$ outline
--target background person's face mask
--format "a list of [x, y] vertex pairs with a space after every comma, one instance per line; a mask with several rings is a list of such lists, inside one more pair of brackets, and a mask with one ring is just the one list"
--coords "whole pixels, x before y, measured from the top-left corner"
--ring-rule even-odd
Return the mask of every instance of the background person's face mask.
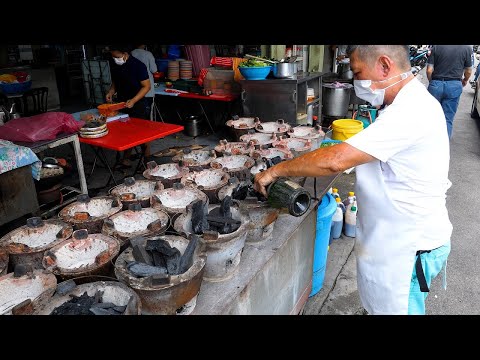
[[[411, 73], [411, 71], [407, 71], [407, 72], [393, 76], [393, 77], [383, 80], [376, 81], [368, 80], [354, 80], [354, 88], [356, 96], [363, 100], [369, 102], [372, 106], [376, 106], [383, 105], [385, 92], [386, 89], [397, 84], [407, 78]], [[402, 77], [400, 80], [382, 89], [378, 89], [372, 90], [370, 87], [373, 82], [385, 82], [398, 76]]]
[[125, 62], [126, 61], [122, 58], [124, 57], [118, 58], [115, 57], [113, 58], [116, 64], [119, 65], [123, 65]]

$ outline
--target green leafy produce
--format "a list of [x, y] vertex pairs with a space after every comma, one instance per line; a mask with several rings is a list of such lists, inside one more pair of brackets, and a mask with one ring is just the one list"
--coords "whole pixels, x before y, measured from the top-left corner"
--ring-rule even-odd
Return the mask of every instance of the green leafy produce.
[[238, 67], [265, 67], [270, 66], [270, 64], [262, 61], [260, 60], [253, 59], [249, 59], [239, 64]]
[[341, 141], [322, 141], [322, 143], [320, 145], [321, 148], [326, 147], [332, 146], [341, 143]]

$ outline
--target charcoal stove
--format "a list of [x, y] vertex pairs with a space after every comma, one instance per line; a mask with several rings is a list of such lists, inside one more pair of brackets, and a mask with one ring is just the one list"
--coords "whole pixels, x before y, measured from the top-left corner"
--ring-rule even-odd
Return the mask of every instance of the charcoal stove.
[[154, 192], [151, 200], [152, 208], [164, 211], [171, 217], [172, 221], [178, 214], [186, 212], [186, 207], [196, 200], [199, 199], [205, 202], [209, 202], [207, 195], [200, 190], [192, 186], [186, 186], [180, 183], [176, 183], [173, 187]]
[[235, 117], [226, 122], [226, 126], [230, 128], [232, 133], [233, 138], [237, 141], [239, 141], [240, 137], [246, 134], [250, 130], [254, 130], [257, 123], [260, 123], [260, 119], [257, 117]]
[[128, 177], [130, 178], [125, 178], [124, 183], [116, 186], [110, 189], [109, 193], [113, 196], [119, 197], [123, 205], [123, 210], [127, 210], [131, 204], [135, 204], [139, 203], [144, 208], [150, 207], [150, 199], [153, 192], [157, 190], [162, 190], [164, 186], [161, 181], [143, 180], [137, 180], [132, 177]]
[[256, 146], [254, 147], [264, 146], [271, 147], [273, 142], [277, 140], [277, 136], [273, 133], [267, 134], [269, 133], [257, 133], [253, 131], [247, 134], [241, 136], [240, 139], [243, 142], [248, 143], [252, 142]]
[[[155, 285], [154, 280], [150, 277], [135, 277], [127, 268], [128, 264], [135, 260], [133, 253], [133, 248], [129, 247], [119, 255], [115, 263], [115, 274], [118, 279], [133, 289], [140, 296], [142, 303], [142, 314], [147, 315], [173, 315], [178, 314], [187, 315], [193, 311], [200, 288], [205, 269], [206, 261], [206, 257], [203, 246], [199, 242], [193, 254], [193, 264], [184, 272], [179, 275], [168, 275], [168, 281], [162, 284]], [[161, 239], [167, 241], [172, 248], [177, 248], [183, 256], [187, 247], [191, 240], [181, 236], [171, 235], [165, 235], [135, 239], [135, 244], [145, 247], [147, 241]]]
[[233, 155], [225, 153], [223, 157], [220, 157], [210, 163], [211, 167], [215, 169], [223, 169], [228, 172], [231, 177], [237, 177], [241, 181], [245, 180], [250, 179], [250, 168], [255, 164], [255, 160], [251, 157], [246, 155]]
[[288, 134], [290, 138], [297, 138], [306, 140], [310, 140], [312, 144], [312, 150], [319, 148], [321, 143], [325, 137], [325, 134], [322, 129], [319, 125], [314, 127], [306, 126], [298, 126], [291, 128]]
[[112, 237], [102, 234], [88, 234], [88, 230], [82, 229], [74, 231], [72, 238], [57, 245], [46, 251], [43, 258], [43, 265], [45, 269], [56, 275], [62, 280], [66, 280], [77, 277], [88, 277], [96, 275], [108, 275], [111, 269], [112, 261], [120, 252], [120, 245], [118, 241]]
[[218, 144], [214, 147], [217, 157], [222, 157], [225, 153], [229, 153], [233, 155], [246, 155], [250, 156], [255, 148], [255, 142], [251, 141], [247, 143], [245, 142], [229, 142], [226, 140], [220, 140]]
[[15, 312], [15, 307], [24, 302], [30, 300], [33, 308], [30, 313], [33, 312], [36, 307], [39, 306], [49, 299], [54, 293], [56, 288], [57, 282], [55, 275], [54, 274], [38, 269], [17, 278], [13, 272], [0, 277], [0, 315], [6, 314], [9, 315]]
[[78, 297], [86, 292], [88, 296], [95, 297], [100, 291], [101, 295], [101, 303], [112, 303], [117, 306], [126, 308], [123, 315], [141, 315], [141, 301], [137, 294], [130, 288], [121, 282], [115, 281], [98, 281], [74, 286], [71, 290], [64, 293], [57, 291], [63, 283], [58, 283], [57, 290], [54, 296], [50, 298], [48, 302], [40, 304], [33, 313], [33, 315], [50, 315], [57, 308], [63, 304], [71, 300], [72, 296]]
[[9, 257], [8, 252], [4, 249], [0, 248], [0, 276], [3, 275], [5, 275], [7, 273]]
[[274, 148], [277, 148], [289, 150], [293, 155], [293, 157], [297, 157], [306, 153], [310, 152], [312, 149], [312, 144], [311, 140], [304, 139], [291, 137], [292, 138], [286, 138], [280, 137], [278, 141], [274, 143]]
[[[248, 230], [248, 218], [241, 212], [239, 202], [233, 200], [233, 205], [231, 209], [233, 220], [240, 221], [241, 225], [237, 230], [228, 234], [221, 234], [217, 232], [206, 233], [199, 235], [201, 243], [205, 245], [207, 257], [205, 269], [204, 280], [212, 282], [224, 281], [230, 279], [237, 271]], [[178, 216], [174, 223], [174, 228], [176, 232], [186, 237], [192, 236], [193, 232], [192, 223], [192, 207], [188, 205], [186, 213]], [[217, 208], [221, 205], [208, 205], [209, 212]]]
[[70, 225], [60, 220], [54, 219], [45, 221], [38, 217], [33, 217], [28, 219], [25, 225], [10, 232], [0, 239], [0, 247], [5, 248], [9, 255], [9, 266], [12, 270], [17, 264], [30, 264], [36, 269], [43, 269], [42, 262], [44, 252], [56, 245], [68, 239], [72, 234], [73, 230]]
[[143, 175], [146, 179], [158, 181], [161, 181], [165, 188], [171, 188], [174, 183], [178, 183], [182, 177], [189, 173], [189, 168], [185, 166], [180, 166], [176, 163], [158, 164], [154, 161], [147, 162], [147, 169], [143, 173]]
[[171, 158], [173, 162], [181, 163], [186, 166], [190, 168], [195, 167], [209, 168], [210, 163], [216, 158], [215, 150], [206, 151], [208, 150], [191, 150], [188, 148]]
[[192, 172], [185, 176], [181, 179], [181, 183], [187, 186], [191, 186], [196, 187], [207, 195], [210, 203], [218, 203], [217, 192], [228, 183], [230, 176], [227, 172], [221, 169], [205, 169], [201, 171], [196, 171]]
[[253, 158], [261, 158], [272, 159], [278, 157], [283, 161], [284, 160], [292, 159], [293, 158], [293, 154], [292, 153], [289, 149], [285, 148], [280, 148], [274, 147], [272, 148], [255, 150], [253, 154]]
[[103, 234], [116, 238], [119, 242], [122, 250], [128, 245], [127, 240], [132, 237], [143, 235], [144, 236], [163, 234], [167, 228], [170, 222], [169, 215], [164, 211], [152, 208], [141, 208], [139, 204], [130, 205], [130, 209], [118, 213], [110, 217], [105, 220], [102, 229]]
[[259, 123], [255, 125], [255, 130], [258, 132], [267, 134], [271, 134], [273, 133], [278, 136], [285, 136], [290, 129], [291, 129], [291, 125], [287, 123], [286, 123], [284, 119], [278, 119], [277, 121], [273, 122], [267, 122]]
[[119, 198], [114, 196], [103, 196], [91, 198], [85, 194], [77, 196], [77, 201], [70, 204], [63, 208], [59, 213], [59, 217], [64, 221], [72, 226], [74, 230], [83, 229], [87, 229], [89, 233], [100, 233], [105, 219], [121, 211], [123, 206]]

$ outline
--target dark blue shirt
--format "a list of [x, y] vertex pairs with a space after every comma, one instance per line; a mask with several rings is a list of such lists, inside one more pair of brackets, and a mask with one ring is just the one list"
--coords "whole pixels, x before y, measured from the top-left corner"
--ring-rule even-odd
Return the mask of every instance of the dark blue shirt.
[[144, 63], [137, 59], [130, 54], [127, 60], [123, 65], [118, 65], [113, 61], [111, 61], [111, 69], [112, 79], [114, 83], [117, 94], [117, 99], [119, 102], [126, 101], [133, 98], [137, 94], [141, 87], [141, 81], [149, 80], [147, 69]]
[[473, 48], [472, 45], [435, 45], [429, 58], [428, 59], [427, 64], [433, 65], [432, 79], [437, 78], [448, 78], [461, 80], [463, 77], [464, 69], [473, 66], [472, 61]]

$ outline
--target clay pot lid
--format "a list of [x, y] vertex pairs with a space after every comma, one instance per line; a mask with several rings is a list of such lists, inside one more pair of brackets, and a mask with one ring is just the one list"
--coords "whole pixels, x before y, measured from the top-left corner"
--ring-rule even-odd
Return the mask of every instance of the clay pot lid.
[[0, 239], [0, 246], [5, 247], [10, 254], [22, 254], [35, 253], [49, 248], [67, 239], [72, 235], [73, 229], [69, 224], [57, 219], [43, 220], [39, 217], [33, 217], [28, 219], [27, 220], [27, 224], [16, 229], [7, 234]]
[[191, 167], [192, 166], [205, 166], [209, 164], [213, 160], [216, 158], [215, 152], [211, 150], [196, 150], [184, 149], [183, 152], [176, 155], [172, 158], [172, 161], [177, 162], [182, 161], [184, 165]]
[[124, 183], [111, 188], [109, 192], [111, 195], [119, 197], [122, 201], [125, 200], [133, 200], [133, 199], [122, 197], [123, 194], [134, 194], [134, 200], [144, 200], [149, 199], [154, 191], [163, 189], [164, 185], [160, 181], [146, 180], [137, 180], [132, 177], [128, 177], [130, 178], [125, 178]]
[[181, 179], [181, 183], [185, 185], [199, 188], [201, 190], [210, 190], [217, 189], [221, 187], [226, 185], [230, 177], [228, 173], [221, 169], [205, 169], [201, 171], [195, 171], [188, 174]]
[[30, 299], [33, 303], [37, 303], [42, 300], [48, 300], [54, 293], [57, 283], [55, 275], [40, 269], [39, 269], [28, 272], [23, 276], [15, 277], [15, 273], [13, 272], [0, 277], [0, 315], [11, 313], [12, 308], [26, 300]]
[[287, 132], [291, 129], [291, 125], [287, 123], [282, 119], [278, 119], [277, 121], [271, 122], [266, 122], [258, 124], [255, 126], [255, 130], [261, 133], [283, 133]]
[[[162, 228], [167, 226], [169, 222], [169, 218], [168, 214], [161, 210], [152, 208], [141, 208], [141, 204], [131, 204], [128, 210], [122, 211], [106, 219], [103, 226], [102, 233], [108, 229], [108, 233], [116, 233], [127, 236], [141, 232], [153, 232], [157, 229], [157, 225]], [[148, 230], [150, 226], [152, 230]], [[156, 227], [152, 228], [153, 224]]]
[[236, 129], [251, 129], [255, 128], [256, 124], [260, 122], [259, 118], [257, 117], [240, 117], [240, 118], [228, 120], [226, 123], [226, 126], [232, 127]]
[[82, 223], [86, 221], [92, 221], [108, 217], [122, 210], [122, 204], [119, 198], [115, 196], [102, 196], [91, 198], [86, 195], [81, 195], [77, 197], [77, 201], [70, 204], [63, 208], [59, 213], [59, 217], [63, 220], [72, 223]]
[[45, 252], [42, 263], [45, 269], [51, 271], [56, 274], [67, 274], [88, 272], [100, 267], [115, 257], [120, 252], [120, 245], [117, 240], [112, 237], [102, 234], [89, 234], [86, 229], [80, 229], [73, 232], [72, 238], [57, 245]]
[[181, 183], [175, 183], [172, 188], [164, 189], [156, 192], [151, 196], [155, 198], [152, 202], [154, 208], [165, 208], [169, 210], [185, 210], [187, 206], [197, 199], [200, 199], [205, 202], [207, 201], [207, 197], [205, 193], [196, 188], [192, 186], [186, 186]]
[[173, 179], [180, 178], [189, 172], [189, 168], [185, 166], [181, 166], [177, 163], [158, 164], [152, 160], [151, 162], [147, 163], [147, 169], [143, 172], [144, 177], [149, 178], [158, 178]]
[[231, 155], [229, 156], [225, 156], [218, 158], [210, 164], [211, 167], [217, 169], [227, 169], [227, 171], [238, 171], [246, 168], [250, 169], [254, 165], [255, 161], [252, 157], [245, 155]]

